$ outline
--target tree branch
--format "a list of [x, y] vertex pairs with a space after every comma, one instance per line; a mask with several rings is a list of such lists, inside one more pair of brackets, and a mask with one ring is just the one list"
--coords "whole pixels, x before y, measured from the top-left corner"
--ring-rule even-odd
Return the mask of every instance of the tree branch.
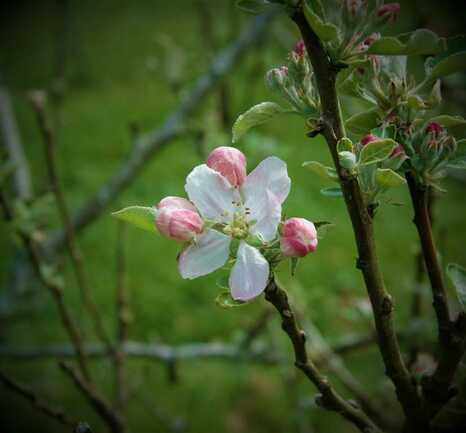
[[445, 285], [433, 235], [428, 203], [428, 189], [418, 183], [412, 173], [407, 172], [406, 176], [414, 212], [414, 222], [419, 236], [424, 260], [432, 291], [433, 299], [433, 305], [437, 320], [440, 349], [439, 364], [432, 377], [426, 377], [423, 383], [423, 392], [430, 402], [437, 404], [443, 404], [451, 395], [449, 389], [459, 364], [466, 350], [465, 319], [462, 313], [456, 321], [452, 320], [448, 302], [447, 290]]
[[56, 145], [56, 137], [53, 129], [47, 117], [46, 108], [46, 95], [41, 92], [35, 92], [31, 97], [32, 104], [36, 113], [40, 131], [44, 140], [47, 170], [51, 188], [55, 197], [56, 204], [64, 227], [67, 248], [69, 253], [74, 272], [79, 286], [82, 300], [93, 321], [95, 333], [105, 346], [110, 353], [113, 350], [112, 345], [103, 325], [98, 309], [92, 298], [92, 293], [87, 276], [85, 272], [82, 255], [78, 243], [74, 227], [71, 220], [62, 185], [57, 166]]
[[344, 126], [336, 90], [336, 79], [337, 69], [331, 62], [320, 40], [308, 24], [303, 12], [301, 3], [291, 17], [298, 27], [305, 43], [306, 49], [313, 67], [321, 102], [324, 132], [339, 178], [346, 205], [351, 219], [359, 256], [357, 262], [357, 267], [362, 271], [369, 297], [372, 305], [377, 333], [379, 346], [386, 369], [386, 374], [390, 377], [396, 388], [398, 398], [408, 419], [412, 419], [415, 424], [422, 425], [423, 420], [420, 399], [414, 384], [402, 358], [392, 318], [393, 306], [392, 299], [385, 287], [377, 256], [373, 230], [373, 224], [356, 177], [352, 176], [340, 166], [338, 157], [337, 146], [338, 141], [345, 136]]
[[73, 420], [66, 414], [62, 408], [53, 407], [35, 393], [28, 387], [18, 382], [10, 377], [4, 372], [0, 371], [0, 382], [8, 389], [24, 398], [37, 410], [50, 418], [54, 419], [64, 426], [74, 430], [79, 424], [77, 421]]
[[[62, 288], [53, 278], [48, 278], [44, 271], [42, 260], [38, 249], [34, 241], [29, 234], [19, 231], [18, 233], [24, 244], [27, 251], [34, 270], [39, 280], [50, 292], [57, 306], [61, 321], [70, 338], [74, 351], [77, 356], [81, 371], [86, 378], [90, 377], [85, 353], [83, 348], [83, 344], [81, 334], [70, 313], [64, 302]], [[6, 220], [10, 222], [14, 222], [14, 213], [2, 189], [0, 187], [0, 204], [3, 210]]]
[[81, 374], [68, 364], [64, 362], [59, 363], [61, 369], [73, 380], [73, 382], [86, 398], [90, 404], [95, 410], [100, 417], [104, 420], [112, 433], [123, 433], [126, 431], [119, 414], [114, 411], [109, 403], [98, 392], [91, 383], [88, 382]]
[[282, 328], [287, 334], [293, 346], [295, 357], [295, 366], [303, 372], [310, 381], [314, 384], [321, 394], [319, 401], [322, 406], [329, 410], [338, 412], [346, 419], [351, 422], [362, 432], [382, 432], [367, 416], [359, 407], [352, 404], [340, 396], [330, 384], [327, 378], [321, 374], [313, 362], [309, 359], [306, 348], [306, 336], [304, 331], [298, 327], [294, 314], [290, 306], [286, 292], [277, 285], [273, 278], [272, 278], [267, 287], [265, 293], [266, 300], [270, 302], [280, 314], [282, 321]]
[[[123, 190], [129, 186], [134, 179], [151, 159], [156, 154], [160, 151], [172, 140], [180, 136], [185, 130], [187, 122], [201, 103], [205, 100], [205, 96], [236, 66], [241, 58], [254, 44], [260, 38], [265, 34], [269, 24], [276, 13], [269, 13], [254, 18], [241, 33], [238, 39], [215, 57], [206, 73], [200, 76], [178, 108], [172, 112], [159, 128], [142, 135], [135, 142], [130, 157], [122, 165], [106, 184], [102, 186], [98, 192], [82, 206], [72, 218], [72, 223], [76, 232], [80, 231], [94, 221], [119, 195]], [[46, 251], [53, 252], [62, 248], [66, 240], [66, 235], [64, 231], [53, 233], [45, 246]]]

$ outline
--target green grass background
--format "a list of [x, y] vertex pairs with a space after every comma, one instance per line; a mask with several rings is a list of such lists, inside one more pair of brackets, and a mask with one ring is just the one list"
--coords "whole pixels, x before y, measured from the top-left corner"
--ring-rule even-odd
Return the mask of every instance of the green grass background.
[[[206, 67], [208, 60], [194, 1], [97, 1], [70, 1], [70, 45], [66, 68], [67, 88], [63, 105], [59, 144], [60, 168], [70, 208], [76, 209], [106, 181], [130, 152], [131, 142], [128, 124], [136, 121], [143, 131], [157, 127], [179, 101], [169, 88], [163, 69], [150, 67], [155, 61], [162, 65], [166, 54], [157, 41], [161, 34], [167, 34], [188, 57], [181, 84], [187, 87]], [[129, 384], [133, 392], [127, 407], [133, 432], [166, 431], [162, 418], [183, 418], [189, 432], [295, 432], [300, 418], [296, 399], [311, 398], [316, 391], [294, 372], [290, 352], [289, 367], [274, 368], [236, 363], [195, 361], [179, 364], [179, 383], [170, 384], [165, 366], [145, 361], [129, 361]], [[288, 216], [300, 216], [316, 221], [327, 220], [335, 224], [320, 243], [317, 252], [302, 261], [293, 280], [284, 265], [280, 276], [289, 286], [292, 298], [300, 303], [330, 342], [347, 333], [371, 331], [370, 321], [353, 319], [356, 301], [365, 296], [362, 280], [355, 266], [356, 255], [351, 227], [342, 200], [323, 197], [318, 191], [327, 185], [301, 167], [303, 160], [330, 161], [322, 139], [307, 140], [301, 120], [285, 117], [258, 129], [239, 144], [248, 158], [250, 170], [269, 153], [286, 160], [293, 187], [284, 209]], [[133, 340], [179, 344], [191, 342], [228, 341], [238, 338], [266, 306], [263, 298], [246, 307], [224, 311], [213, 303], [218, 291], [215, 275], [191, 281], [181, 280], [176, 268], [177, 244], [132, 228], [128, 229], [128, 271], [132, 316], [130, 335]], [[26, 94], [31, 89], [49, 87], [55, 71], [58, 21], [55, 2], [20, 2], [1, 6], [0, 63], [2, 75], [10, 87], [22, 137], [34, 176], [33, 187], [38, 194], [47, 191], [43, 148]], [[202, 163], [191, 136], [171, 142], [99, 220], [79, 237], [95, 297], [108, 331], [114, 333], [114, 315], [116, 223], [109, 212], [130, 204], [152, 205], [166, 195], [183, 195], [184, 179], [194, 165]], [[390, 194], [394, 201], [406, 204], [400, 207], [385, 205], [377, 213], [376, 230], [379, 253], [386, 283], [396, 302], [396, 325], [403, 328], [409, 315], [417, 243], [407, 193], [403, 188]], [[256, 76], [285, 61], [288, 36], [297, 35], [283, 17], [260, 50], [252, 51], [228, 78], [233, 118], [255, 103], [273, 99], [260, 78], [250, 80], [258, 57], [264, 62]], [[66, 340], [50, 295], [40, 287], [35, 295], [21, 300], [29, 314], [1, 320], [0, 344], [17, 347], [58, 343]], [[0, 365], [49, 399], [63, 406], [77, 418], [87, 420], [99, 432], [104, 427], [52, 361], [16, 364], [0, 361]], [[436, 233], [443, 263], [456, 262], [466, 265], [465, 203], [464, 184], [446, 180], [447, 193], [438, 197], [436, 209]], [[27, 403], [0, 389], [0, 418], [3, 432], [63, 432], [56, 423], [32, 411]], [[434, 15], [431, 3], [418, 10], [415, 2], [405, 2], [399, 29], [408, 30], [422, 23], [445, 33], [455, 31], [455, 1]], [[372, 390], [380, 391], [383, 369], [375, 348], [346, 358], [353, 373]], [[232, 21], [239, 27], [248, 18], [238, 12], [232, 15], [225, 0], [212, 3], [219, 47], [226, 44]], [[83, 310], [73, 275], [66, 262], [66, 301], [90, 342], [93, 338], [91, 325]], [[352, 427], [317, 409], [309, 409], [303, 417], [319, 432], [352, 431]], [[1, 268], [3, 287], [13, 258], [14, 243], [4, 223], [0, 228]], [[113, 377], [111, 364], [96, 360], [91, 366], [104, 392], [111, 397]], [[275, 317], [268, 327], [266, 340], [278, 341], [287, 353], [291, 351]], [[215, 97], [208, 98], [196, 114], [197, 124], [211, 120], [215, 107]], [[229, 144], [227, 135], [212, 134], [208, 148]], [[425, 307], [427, 320], [432, 324], [432, 311], [426, 298]], [[51, 209], [50, 226], [56, 226], [57, 218]]]

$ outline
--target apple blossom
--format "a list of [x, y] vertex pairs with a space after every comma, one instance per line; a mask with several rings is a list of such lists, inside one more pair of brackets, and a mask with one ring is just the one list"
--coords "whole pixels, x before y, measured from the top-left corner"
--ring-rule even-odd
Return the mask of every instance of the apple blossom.
[[240, 186], [244, 181], [246, 177], [246, 158], [242, 152], [235, 148], [226, 146], [222, 146], [215, 149], [210, 153], [207, 159], [207, 166], [221, 174], [234, 186]]
[[197, 239], [181, 252], [178, 263], [180, 273], [183, 278], [191, 279], [208, 274], [224, 266], [230, 256], [230, 245], [233, 239], [237, 240], [239, 245], [229, 279], [229, 285], [232, 297], [237, 300], [249, 300], [259, 295], [267, 287], [270, 271], [270, 265], [259, 249], [251, 245], [259, 243], [265, 248], [276, 239], [278, 227], [281, 220], [281, 205], [289, 194], [290, 182], [285, 163], [276, 157], [269, 157], [262, 161], [246, 178], [240, 188], [235, 188], [223, 175], [204, 164], [195, 167], [187, 177], [185, 189], [191, 202], [195, 205], [208, 227]]
[[316, 229], [313, 223], [303, 218], [298, 218], [294, 217], [285, 221], [282, 228], [282, 234], [280, 240], [280, 246], [283, 255], [287, 257], [305, 257], [307, 254], [316, 250], [318, 242]]

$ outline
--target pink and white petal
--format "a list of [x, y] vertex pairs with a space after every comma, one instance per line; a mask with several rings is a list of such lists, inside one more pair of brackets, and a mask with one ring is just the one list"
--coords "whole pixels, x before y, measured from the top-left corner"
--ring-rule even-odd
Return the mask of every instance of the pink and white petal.
[[269, 265], [267, 261], [257, 249], [249, 245], [245, 241], [241, 241], [237, 254], [237, 259], [231, 271], [229, 279], [229, 285], [233, 299], [246, 301], [256, 297], [263, 292], [267, 285], [269, 277]]
[[249, 208], [251, 212], [248, 218], [256, 223], [250, 227], [250, 234], [257, 235], [267, 242], [276, 238], [278, 226], [281, 219], [281, 204], [275, 195], [269, 191], [266, 191], [263, 195], [253, 202], [250, 203], [246, 202], [245, 206]]
[[203, 234], [198, 237], [195, 244], [193, 243], [182, 251], [178, 259], [178, 269], [183, 279], [193, 279], [210, 273], [222, 267], [229, 258], [231, 238], [213, 229], [209, 229]]
[[230, 221], [235, 210], [234, 202], [238, 201], [239, 195], [237, 189], [233, 188], [226, 178], [204, 164], [194, 168], [188, 176], [186, 180], [185, 189], [190, 199], [204, 218], [222, 222], [226, 222]]
[[251, 204], [258, 200], [267, 190], [273, 193], [281, 205], [289, 194], [291, 181], [288, 175], [286, 163], [277, 157], [268, 157], [259, 164], [247, 177], [242, 187], [242, 192], [246, 202], [250, 202]]

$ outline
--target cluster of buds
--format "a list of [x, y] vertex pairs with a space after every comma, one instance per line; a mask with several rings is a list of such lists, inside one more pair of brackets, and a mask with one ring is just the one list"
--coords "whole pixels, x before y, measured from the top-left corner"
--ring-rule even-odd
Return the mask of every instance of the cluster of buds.
[[287, 65], [272, 69], [266, 74], [266, 81], [270, 89], [278, 93], [283, 97], [300, 113], [305, 117], [315, 117], [319, 111], [320, 104], [318, 95], [314, 81], [314, 76], [303, 40], [297, 42], [292, 51], [289, 53]]
[[[362, 137], [360, 141], [361, 146], [363, 147], [370, 143], [382, 139], [374, 134], [370, 133]], [[392, 158], [392, 157], [396, 157], [401, 155], [405, 155], [405, 153], [404, 149], [401, 144], [397, 143], [389, 157]]]
[[[337, 58], [341, 61], [350, 61], [361, 57], [362, 54], [366, 53], [370, 46], [380, 38], [379, 30], [382, 25], [395, 23], [399, 16], [401, 6], [397, 3], [390, 3], [372, 9], [366, 0], [345, 0], [342, 10], [343, 18], [343, 38], [342, 43], [337, 52]], [[354, 32], [355, 28], [364, 30]]]

